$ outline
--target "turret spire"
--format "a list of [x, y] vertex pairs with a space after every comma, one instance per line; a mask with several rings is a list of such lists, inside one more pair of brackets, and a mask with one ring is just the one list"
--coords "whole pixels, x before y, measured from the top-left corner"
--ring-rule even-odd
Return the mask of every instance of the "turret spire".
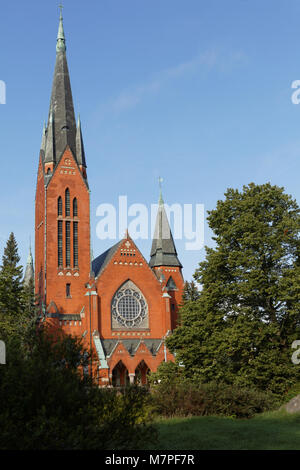
[[24, 278], [24, 286], [29, 286], [30, 282], [33, 282], [34, 278], [34, 273], [33, 260], [31, 250], [31, 243], [30, 241], [28, 260], [27, 258], [27, 263]]
[[181, 268], [182, 266], [177, 256], [177, 252], [166, 213], [162, 196], [162, 192], [161, 188], [162, 178], [159, 178], [160, 190], [159, 204], [154, 235], [153, 239], [151, 252], [150, 267], [169, 266], [176, 266]]
[[76, 154], [78, 165], [81, 165], [86, 168], [85, 154], [82, 136], [81, 125], [80, 116], [79, 114], [77, 123], [76, 140]]

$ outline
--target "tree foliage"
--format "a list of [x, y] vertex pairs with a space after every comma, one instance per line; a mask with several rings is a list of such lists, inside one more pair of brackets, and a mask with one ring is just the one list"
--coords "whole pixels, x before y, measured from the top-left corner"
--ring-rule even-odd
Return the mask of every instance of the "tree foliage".
[[194, 281], [188, 282], [190, 281], [185, 281], [182, 299], [184, 304], [185, 303], [191, 301], [195, 301], [199, 299], [200, 295], [199, 289], [198, 289], [196, 284]]
[[23, 302], [23, 294], [22, 277], [23, 275], [22, 268], [19, 264], [20, 259], [18, 252], [17, 242], [13, 233], [11, 233], [7, 242], [2, 260], [2, 265], [0, 269], [0, 313], [5, 315], [12, 314], [17, 315], [22, 312]]
[[64, 333], [52, 335], [48, 328], [29, 328], [22, 339], [15, 335], [7, 341], [7, 364], [0, 369], [0, 449], [26, 450], [30, 449], [87, 450], [142, 448], [145, 440], [152, 442], [156, 435], [149, 421], [151, 411], [149, 407], [147, 390], [131, 387], [121, 393], [110, 389], [103, 390], [94, 385], [89, 377], [81, 373], [89, 358], [78, 339]]
[[18, 334], [25, 330], [28, 326], [37, 322], [38, 314], [36, 304], [36, 300], [34, 292], [34, 283], [31, 279], [28, 285], [24, 285], [22, 278], [23, 276], [23, 267], [19, 264], [20, 258], [18, 252], [18, 246], [14, 234], [11, 233], [7, 242], [2, 260], [2, 264], [0, 270], [0, 339], [4, 340], [8, 337], [14, 334]]
[[277, 393], [284, 392], [299, 379], [299, 368], [291, 362], [291, 343], [300, 337], [300, 266], [299, 262], [300, 244], [299, 238], [300, 222], [300, 212], [297, 203], [279, 187], [268, 184], [256, 185], [252, 183], [240, 191], [232, 189], [227, 190], [224, 201], [218, 201], [216, 209], [209, 212], [208, 223], [214, 234], [215, 248], [206, 248], [206, 260], [199, 264], [194, 276], [196, 281], [203, 286], [198, 301], [185, 303], [180, 313], [182, 319], [181, 324], [167, 340], [168, 347], [177, 354], [177, 359], [184, 363], [186, 376], [198, 376], [201, 381], [221, 380], [242, 385], [254, 385], [262, 389], [269, 389]]

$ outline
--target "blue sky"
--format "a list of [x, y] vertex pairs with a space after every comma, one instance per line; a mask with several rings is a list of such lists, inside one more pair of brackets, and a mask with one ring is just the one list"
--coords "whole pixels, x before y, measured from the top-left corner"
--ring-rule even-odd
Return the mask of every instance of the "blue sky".
[[[102, 203], [118, 204], [118, 195], [127, 195], [129, 204], [142, 203], [148, 206], [158, 200], [158, 177], [162, 175], [164, 199], [167, 203], [205, 204], [205, 210], [213, 209], [228, 187], [241, 188], [244, 184], [269, 182], [282, 186], [299, 202], [300, 106], [292, 103], [292, 82], [300, 78], [300, 2], [296, 0], [283, 1], [269, 0], [187, 0], [92, 0], [65, 0], [63, 13], [69, 65], [75, 110], [81, 116], [91, 192], [91, 224], [94, 256], [98, 255], [114, 242], [109, 240], [101, 241], [96, 237], [96, 207]], [[55, 60], [55, 48], [59, 13], [58, 2], [50, 0], [25, 2], [17, 0], [13, 2], [1, 2], [0, 53], [0, 77], [7, 85], [7, 103], [0, 106], [0, 154], [1, 158], [0, 187], [0, 254], [11, 231], [15, 231], [22, 261], [26, 262], [30, 235], [34, 240], [34, 204], [36, 176], [43, 121], [47, 119]], [[191, 279], [198, 264], [205, 255], [204, 250], [185, 251], [185, 240], [176, 242], [186, 279]], [[148, 260], [151, 241], [136, 240], [137, 244]], [[211, 232], [205, 227], [205, 245], [212, 245]]]

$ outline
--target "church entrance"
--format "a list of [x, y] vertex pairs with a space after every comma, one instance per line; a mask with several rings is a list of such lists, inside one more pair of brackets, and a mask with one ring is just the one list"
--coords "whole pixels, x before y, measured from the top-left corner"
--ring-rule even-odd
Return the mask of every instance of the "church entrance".
[[135, 371], [135, 383], [139, 385], [147, 385], [147, 382], [148, 384], [147, 376], [150, 371], [149, 367], [147, 365], [143, 359], [138, 365]]
[[119, 361], [112, 371], [112, 385], [115, 387], [122, 387], [128, 385], [129, 385], [129, 377], [127, 368], [125, 366], [122, 361]]

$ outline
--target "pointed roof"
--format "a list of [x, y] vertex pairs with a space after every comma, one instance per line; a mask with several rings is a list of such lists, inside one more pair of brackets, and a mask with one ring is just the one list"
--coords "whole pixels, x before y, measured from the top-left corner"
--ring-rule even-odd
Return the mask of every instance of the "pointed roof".
[[107, 250], [92, 261], [92, 270], [96, 278], [99, 274], [100, 274], [107, 265], [123, 242], [125, 240], [120, 240], [120, 241]]
[[68, 144], [72, 151], [76, 155], [76, 124], [73, 101], [69, 73], [66, 55], [66, 44], [63, 26], [63, 22], [62, 13], [60, 13], [59, 25], [56, 49], [56, 60], [50, 104], [47, 133], [46, 134], [46, 147], [47, 161], [57, 163]]
[[165, 209], [161, 190], [160, 192], [159, 203], [155, 229], [151, 252], [151, 258], [149, 264], [151, 268], [155, 267], [164, 266], [177, 266], [183, 268], [177, 256], [177, 252], [171, 231], [167, 215]]
[[76, 137], [76, 154], [78, 165], [83, 165], [81, 166], [86, 167], [85, 154], [83, 141], [82, 136], [81, 125], [80, 116], [78, 116], [77, 128]]
[[34, 273], [33, 260], [31, 251], [31, 247], [30, 245], [29, 252], [29, 253], [26, 266], [24, 278], [23, 283], [24, 281], [24, 286], [28, 286], [31, 280], [33, 281], [34, 279]]

